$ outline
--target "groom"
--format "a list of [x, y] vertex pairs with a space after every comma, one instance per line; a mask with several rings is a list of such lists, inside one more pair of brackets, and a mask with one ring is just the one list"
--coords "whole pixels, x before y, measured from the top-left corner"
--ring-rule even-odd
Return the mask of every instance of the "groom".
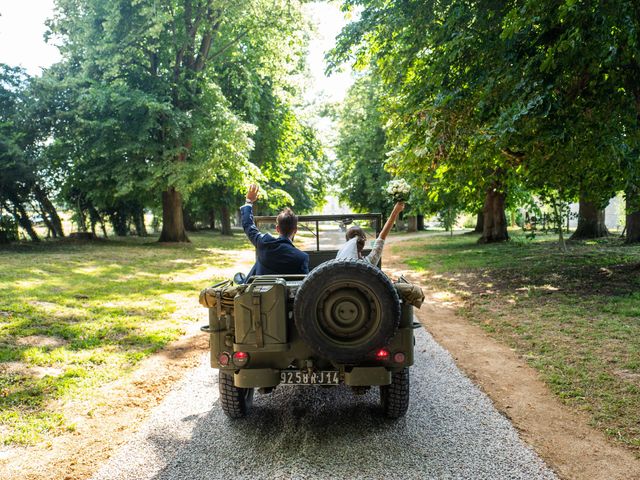
[[256, 275], [283, 274], [307, 274], [309, 270], [309, 256], [295, 247], [292, 242], [297, 230], [297, 217], [290, 208], [284, 208], [277, 217], [276, 229], [280, 237], [276, 238], [268, 233], [261, 233], [255, 225], [253, 215], [253, 205], [257, 199], [259, 189], [257, 185], [253, 184], [249, 187], [246, 197], [246, 204], [240, 208], [243, 230], [256, 249], [256, 262], [246, 278]]

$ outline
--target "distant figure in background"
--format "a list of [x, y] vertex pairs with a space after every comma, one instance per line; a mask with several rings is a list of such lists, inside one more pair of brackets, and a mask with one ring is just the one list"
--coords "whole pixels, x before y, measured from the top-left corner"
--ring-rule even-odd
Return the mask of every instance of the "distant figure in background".
[[362, 252], [366, 243], [366, 235], [362, 228], [355, 225], [350, 227], [346, 233], [346, 238], [347, 242], [341, 247], [337, 254], [336, 259], [346, 259], [363, 260], [377, 267], [382, 254], [384, 243], [396, 220], [399, 215], [403, 210], [405, 206], [404, 202], [397, 202], [392, 211], [374, 244], [371, 251], [367, 256], [363, 257]]
[[[253, 204], [258, 198], [259, 187], [253, 184], [249, 187], [246, 197], [246, 203], [240, 210], [243, 230], [256, 249], [256, 262], [246, 278], [256, 275], [283, 274], [309, 274], [309, 256], [295, 247], [292, 242], [297, 230], [297, 215], [289, 208], [284, 208], [277, 217], [276, 231], [280, 234], [277, 239], [268, 233], [261, 233], [255, 225], [253, 214]], [[235, 283], [243, 283], [246, 279], [242, 275]]]

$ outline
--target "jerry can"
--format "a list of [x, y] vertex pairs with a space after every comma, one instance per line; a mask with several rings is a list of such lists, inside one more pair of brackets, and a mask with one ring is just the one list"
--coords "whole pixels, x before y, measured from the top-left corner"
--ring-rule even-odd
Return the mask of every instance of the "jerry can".
[[234, 300], [235, 334], [234, 351], [260, 351], [267, 352], [284, 351], [288, 350], [287, 335], [287, 285], [284, 279], [278, 278], [271, 278], [262, 280], [257, 279], [242, 293], [236, 296]]

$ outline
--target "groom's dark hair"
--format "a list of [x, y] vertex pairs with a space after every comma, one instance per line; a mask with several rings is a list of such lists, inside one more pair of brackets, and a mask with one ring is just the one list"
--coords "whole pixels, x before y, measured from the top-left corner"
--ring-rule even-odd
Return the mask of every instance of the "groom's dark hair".
[[291, 209], [287, 207], [282, 210], [278, 215], [276, 220], [279, 228], [279, 233], [284, 236], [289, 237], [297, 228], [298, 218], [295, 214]]

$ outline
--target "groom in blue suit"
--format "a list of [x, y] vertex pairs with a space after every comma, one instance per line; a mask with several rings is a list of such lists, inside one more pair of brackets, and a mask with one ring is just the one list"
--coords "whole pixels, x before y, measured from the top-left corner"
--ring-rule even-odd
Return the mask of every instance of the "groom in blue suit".
[[257, 200], [259, 189], [257, 185], [251, 185], [246, 196], [246, 204], [240, 208], [243, 230], [256, 249], [256, 262], [246, 278], [256, 275], [283, 274], [307, 274], [309, 270], [309, 256], [295, 247], [292, 242], [297, 230], [297, 217], [291, 209], [285, 208], [277, 217], [276, 230], [279, 234], [278, 239], [267, 233], [261, 233], [255, 225], [253, 215], [253, 203]]

